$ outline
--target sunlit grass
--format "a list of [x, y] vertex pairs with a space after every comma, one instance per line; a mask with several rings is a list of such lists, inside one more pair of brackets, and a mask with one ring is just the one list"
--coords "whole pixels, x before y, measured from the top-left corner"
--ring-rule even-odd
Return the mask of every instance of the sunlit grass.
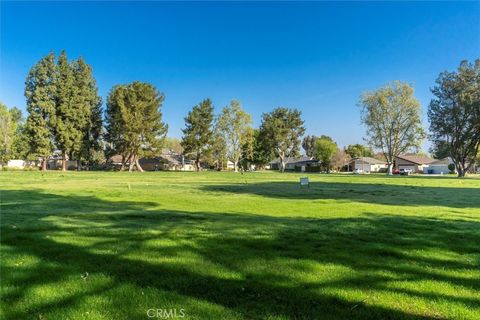
[[476, 178], [355, 176], [339, 175], [310, 175], [311, 188], [299, 187], [299, 174], [257, 173], [170, 173], [20, 172], [1, 172], [0, 176], [1, 202], [1, 319], [148, 319], [147, 309], [183, 309], [187, 318], [206, 319], [412, 319], [480, 319], [480, 179]]

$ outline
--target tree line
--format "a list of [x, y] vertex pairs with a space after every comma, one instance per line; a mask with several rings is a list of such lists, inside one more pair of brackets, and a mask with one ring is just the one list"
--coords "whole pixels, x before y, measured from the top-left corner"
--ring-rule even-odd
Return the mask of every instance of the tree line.
[[[300, 145], [308, 156], [319, 160], [325, 171], [344, 166], [350, 158], [374, 156], [374, 149], [381, 153], [388, 165], [388, 174], [392, 173], [394, 158], [402, 153], [418, 150], [427, 134], [421, 123], [421, 105], [414, 95], [413, 86], [405, 82], [395, 81], [375, 90], [363, 93], [359, 101], [362, 123], [365, 127], [367, 146], [356, 144], [340, 149], [331, 137], [304, 135], [306, 131], [300, 110], [293, 108], [279, 107], [262, 115], [260, 127], [252, 128], [252, 119], [237, 100], [233, 100], [216, 115], [212, 101], [205, 99], [193, 107], [186, 116], [181, 142], [167, 137], [168, 127], [162, 120], [162, 106], [165, 96], [151, 84], [137, 81], [132, 83], [114, 86], [109, 92], [104, 111], [91, 67], [81, 58], [70, 62], [63, 50], [57, 58], [53, 52], [39, 60], [28, 73], [25, 86], [27, 116], [25, 120], [18, 108], [8, 108], [0, 103], [0, 128], [1, 140], [0, 161], [4, 164], [11, 158], [41, 159], [41, 168], [46, 171], [48, 158], [57, 150], [62, 158], [62, 170], [66, 170], [66, 159], [76, 159], [79, 168], [102, 163], [111, 155], [121, 155], [123, 169], [143, 171], [139, 162], [139, 158], [159, 155], [163, 146], [171, 146], [191, 158], [199, 171], [201, 163], [208, 163], [218, 169], [224, 168], [228, 160], [234, 163], [234, 171], [254, 165], [259, 169], [275, 158], [279, 159], [279, 170], [284, 171], [287, 158], [300, 156]], [[463, 60], [456, 71], [440, 73], [431, 91], [434, 96], [428, 107], [429, 137], [433, 144], [431, 152], [438, 158], [451, 157], [459, 176], [463, 176], [477, 160], [480, 143], [480, 59], [472, 63]]]

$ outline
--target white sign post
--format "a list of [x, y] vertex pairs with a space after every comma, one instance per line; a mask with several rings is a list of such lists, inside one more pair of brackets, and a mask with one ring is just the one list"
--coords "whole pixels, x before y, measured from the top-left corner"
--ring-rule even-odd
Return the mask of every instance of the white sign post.
[[309, 187], [309, 178], [307, 177], [300, 177], [300, 184], [301, 186], [305, 186]]

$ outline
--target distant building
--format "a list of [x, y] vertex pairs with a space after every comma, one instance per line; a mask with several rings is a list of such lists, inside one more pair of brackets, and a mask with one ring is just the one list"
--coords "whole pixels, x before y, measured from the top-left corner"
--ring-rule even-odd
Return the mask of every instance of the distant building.
[[370, 172], [379, 172], [388, 167], [387, 163], [383, 160], [379, 160], [371, 157], [357, 157], [359, 158], [355, 158], [350, 161], [350, 165], [353, 171]]
[[[47, 169], [51, 170], [55, 170], [62, 169], [63, 160], [64, 161], [62, 156], [57, 154], [53, 154], [55, 155], [50, 156], [47, 162]], [[78, 164], [76, 160], [68, 160], [67, 156], [66, 165], [67, 170], [73, 170], [77, 169]]]
[[[449, 165], [454, 163], [450, 157], [447, 157], [442, 159], [431, 162], [428, 167], [425, 167], [423, 172], [427, 174], [446, 174], [450, 173], [449, 166]], [[455, 168], [453, 172], [456, 172]]]
[[428, 170], [430, 164], [436, 161], [436, 160], [426, 156], [420, 155], [406, 155], [402, 154], [395, 158], [395, 168], [399, 170], [404, 169], [411, 169], [415, 173], [423, 173], [426, 168]]
[[38, 161], [32, 160], [34, 161], [29, 160], [13, 159], [8, 161], [6, 167], [12, 169], [17, 169], [21, 170], [22, 169], [38, 167], [38, 166], [40, 162]]
[[[190, 160], [183, 155], [177, 153], [169, 149], [164, 148], [159, 156], [148, 157], [144, 157], [139, 159], [139, 163], [142, 168], [147, 171], [157, 171], [161, 170], [170, 171], [194, 171], [195, 169], [194, 162]], [[123, 159], [121, 155], [114, 155], [108, 159], [107, 164], [113, 167], [120, 168], [122, 164]], [[129, 165], [128, 161], [125, 165]]]
[[[303, 156], [298, 158], [292, 157], [287, 157], [284, 159], [285, 163], [285, 170], [292, 171], [306, 171], [308, 166], [318, 166], [318, 161], [313, 159], [312, 157]], [[269, 166], [271, 170], [280, 170], [281, 163], [280, 158], [277, 158], [269, 163]]]

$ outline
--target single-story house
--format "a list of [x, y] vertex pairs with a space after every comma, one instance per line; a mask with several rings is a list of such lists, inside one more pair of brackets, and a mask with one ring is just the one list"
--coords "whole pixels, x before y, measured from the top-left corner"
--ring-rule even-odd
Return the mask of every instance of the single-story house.
[[148, 158], [143, 158], [138, 161], [144, 170], [149, 170], [154, 171], [158, 170], [175, 171], [194, 171], [195, 169], [194, 162], [188, 159], [182, 154], [177, 153], [167, 148], [163, 148], [161, 153], [158, 157]]
[[14, 169], [18, 169], [33, 168], [38, 166], [40, 162], [38, 161], [32, 160], [34, 161], [17, 159], [13, 159], [8, 161], [6, 167], [9, 168]]
[[378, 172], [388, 167], [387, 163], [383, 160], [379, 160], [371, 157], [359, 157], [351, 160], [350, 163], [352, 170], [360, 170], [363, 172]]
[[[64, 161], [62, 156], [57, 154], [52, 156], [48, 159], [47, 165], [47, 169], [53, 170], [57, 170], [62, 168], [63, 161]], [[72, 170], [77, 169], [78, 164], [76, 160], [68, 160], [68, 158], [67, 157], [66, 163], [66, 167], [68, 170]]]
[[431, 163], [436, 160], [426, 156], [418, 155], [407, 155], [403, 154], [395, 157], [395, 168], [399, 170], [404, 169], [411, 169], [415, 173], [423, 173], [426, 168], [428, 168]]
[[230, 170], [234, 170], [235, 166], [234, 167], [234, 162], [230, 161], [231, 160], [227, 160], [226, 167], [226, 168]]
[[[169, 149], [162, 149], [162, 154], [158, 156], [144, 157], [139, 159], [139, 163], [143, 170], [150, 171], [166, 170], [169, 171], [194, 171], [195, 169], [194, 162], [189, 160], [183, 155], [176, 153]], [[121, 155], [114, 155], [108, 159], [107, 163], [111, 166], [118, 168], [120, 168], [123, 160]], [[130, 165], [127, 161], [126, 166]]]
[[167, 152], [163, 152], [159, 157], [161, 160], [162, 165], [161, 170], [180, 171], [194, 171], [195, 169], [194, 161], [192, 161], [185, 157], [184, 155], [176, 153], [172, 151]]
[[[449, 165], [454, 163], [450, 157], [449, 157], [444, 158], [439, 160], [436, 160], [430, 163], [429, 166], [424, 168], [424, 173], [427, 174], [446, 174], [450, 173], [449, 166]], [[455, 168], [453, 172], [456, 172]]]
[[107, 160], [107, 164], [114, 167], [120, 167], [122, 165], [122, 161], [123, 159], [121, 155], [117, 154], [112, 156], [108, 159]]
[[[304, 156], [296, 158], [294, 157], [286, 157], [284, 161], [285, 161], [285, 170], [293, 171], [296, 170], [301, 171], [305, 171], [306, 167], [311, 165], [314, 163], [318, 164], [318, 160], [313, 160], [313, 158], [305, 156]], [[281, 162], [280, 158], [277, 158], [269, 163], [269, 166], [271, 170], [280, 170]]]

